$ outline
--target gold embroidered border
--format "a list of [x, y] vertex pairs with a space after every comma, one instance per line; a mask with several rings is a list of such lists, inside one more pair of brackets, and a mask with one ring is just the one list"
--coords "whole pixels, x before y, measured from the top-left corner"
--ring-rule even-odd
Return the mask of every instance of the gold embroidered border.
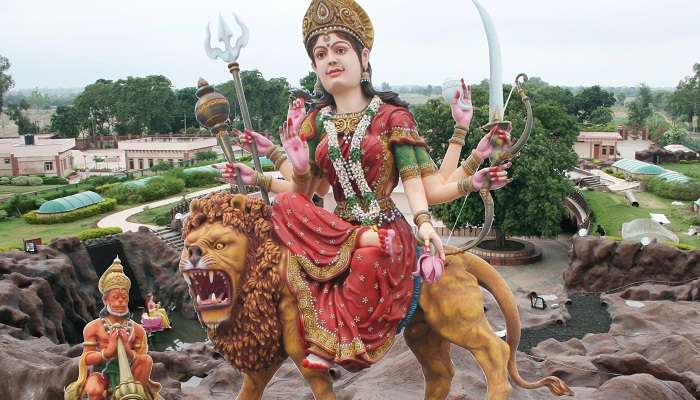
[[429, 176], [435, 174], [438, 170], [438, 169], [434, 162], [424, 164], [420, 166], [420, 171], [421, 177]]
[[400, 141], [403, 139], [410, 139], [416, 142], [423, 143], [423, 140], [418, 133], [417, 129], [411, 128], [395, 127], [390, 129], [389, 134], [389, 142], [396, 141]]
[[358, 229], [355, 229], [353, 233], [347, 238], [341, 246], [339, 254], [331, 264], [323, 268], [318, 267], [310, 260], [303, 256], [295, 255], [294, 257], [298, 262], [306, 273], [311, 276], [314, 280], [325, 281], [332, 279], [344, 271], [349, 266], [352, 252], [354, 250]]
[[387, 334], [384, 343], [376, 349], [368, 351], [360, 338], [354, 337], [350, 343], [339, 344], [337, 334], [322, 327], [319, 322], [313, 297], [307, 284], [301, 276], [301, 267], [296, 256], [291, 256], [289, 260], [287, 275], [288, 282], [293, 287], [297, 294], [298, 307], [301, 314], [305, 340], [314, 344], [327, 353], [335, 356], [335, 362], [340, 362], [348, 360], [353, 360], [359, 357], [374, 362], [380, 359], [391, 347], [395, 339], [395, 335]]
[[421, 177], [421, 169], [419, 169], [417, 165], [408, 165], [401, 169], [399, 172], [401, 179], [404, 182], [409, 179]]

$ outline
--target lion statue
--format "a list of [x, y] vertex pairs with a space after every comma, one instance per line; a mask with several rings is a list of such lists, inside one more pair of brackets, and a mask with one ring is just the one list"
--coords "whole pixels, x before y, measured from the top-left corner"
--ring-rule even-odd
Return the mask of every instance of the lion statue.
[[[245, 377], [238, 399], [261, 399], [266, 386], [284, 360], [289, 356], [297, 366], [310, 387], [316, 399], [325, 400], [335, 399], [329, 372], [305, 368], [301, 363], [305, 356], [304, 340], [298, 327], [299, 315], [297, 300], [283, 278], [288, 269], [289, 251], [274, 235], [270, 208], [259, 199], [238, 194], [216, 193], [203, 199], [191, 201], [189, 216], [184, 224], [185, 244], [180, 263], [180, 272], [188, 284], [200, 322], [205, 326], [216, 350], [224, 355], [231, 364], [242, 371]], [[557, 377], [549, 376], [536, 382], [527, 382], [518, 373], [515, 356], [520, 337], [520, 327], [517, 307], [509, 287], [492, 266], [473, 254], [465, 253], [447, 257], [444, 276], [434, 284], [422, 286], [417, 311], [404, 332], [405, 341], [420, 363], [425, 377], [425, 399], [445, 399], [449, 393], [454, 370], [449, 353], [451, 343], [469, 350], [483, 369], [488, 384], [487, 399], [492, 400], [508, 399], [511, 390], [508, 377], [519, 386], [530, 389], [546, 386], [555, 395], [574, 395], [567, 385]], [[505, 317], [507, 328], [507, 344], [496, 335], [485, 318], [482, 295], [479, 285], [486, 287], [495, 297]]]

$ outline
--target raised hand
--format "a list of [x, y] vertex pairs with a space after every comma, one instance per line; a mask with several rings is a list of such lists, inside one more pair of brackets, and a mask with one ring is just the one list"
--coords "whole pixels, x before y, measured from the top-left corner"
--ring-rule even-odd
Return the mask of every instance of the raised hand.
[[507, 127], [503, 128], [500, 124], [495, 126], [481, 139], [476, 148], [480, 158], [483, 160], [490, 158], [494, 150], [499, 151], [505, 151], [509, 150], [511, 146], [510, 133], [512, 126], [509, 122]]
[[304, 98], [297, 98], [289, 105], [287, 117], [288, 129], [290, 133], [294, 133], [298, 134], [305, 117], [306, 113], [305, 114]]
[[[460, 100], [460, 90], [456, 91], [451, 102], [451, 106], [452, 116], [456, 125], [466, 128], [469, 127], [473, 114], [471, 94], [471, 87], [465, 84], [464, 80], [462, 78], [461, 81], [463, 95]], [[468, 105], [468, 109], [464, 110], [460, 104], [461, 103]]]
[[473, 175], [472, 180], [472, 187], [477, 191], [483, 189], [496, 190], [503, 187], [512, 180], [508, 179], [507, 170], [513, 164], [509, 162], [501, 166], [495, 166], [482, 169]]
[[236, 164], [226, 163], [223, 167], [215, 165], [213, 167], [221, 170], [222, 178], [229, 183], [233, 184], [237, 183], [236, 180], [236, 176], [239, 175], [241, 176], [242, 183], [246, 185], [255, 185], [255, 177], [256, 171], [251, 168], [245, 164], [241, 163], [234, 163]]
[[255, 140], [256, 147], [258, 151], [259, 155], [267, 155], [271, 151], [275, 144], [267, 138], [261, 134], [250, 130], [246, 130], [242, 132], [236, 129], [232, 129], [231, 135], [238, 138], [240, 142], [242, 148], [252, 154], [252, 148], [251, 143]]
[[295, 173], [299, 174], [303, 174], [307, 172], [309, 168], [309, 152], [308, 145], [305, 140], [301, 136], [300, 138], [298, 130], [294, 126], [294, 121], [290, 118], [283, 125], [281, 135], [282, 143], [289, 160], [293, 167]]

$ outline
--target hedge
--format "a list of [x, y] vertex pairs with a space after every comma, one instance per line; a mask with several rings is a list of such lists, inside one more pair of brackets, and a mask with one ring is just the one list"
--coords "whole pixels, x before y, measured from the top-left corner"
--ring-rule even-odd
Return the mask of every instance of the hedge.
[[87, 207], [86, 207], [65, 213], [53, 215], [51, 214], [41, 217], [40, 217], [36, 211], [31, 211], [23, 215], [25, 222], [32, 224], [42, 224], [47, 225], [61, 223], [72, 222], [92, 216], [101, 214], [115, 209], [117, 202], [115, 199], [108, 198], [101, 202]]
[[647, 191], [657, 195], [660, 197], [675, 200], [690, 201], [694, 201], [700, 198], [700, 180], [692, 180], [686, 183], [668, 182], [661, 178], [655, 177], [653, 178], [645, 179], [645, 187]]
[[46, 176], [41, 178], [43, 182], [44, 185], [69, 184], [68, 180], [62, 177], [54, 176]]
[[171, 195], [178, 194], [184, 190], [185, 184], [183, 180], [169, 176], [164, 177], [155, 177], [151, 179], [142, 187], [121, 184], [111, 188], [105, 193], [110, 197], [115, 198], [121, 204], [127, 204], [140, 203], [163, 199]]
[[76, 237], [82, 241], [99, 238], [110, 235], [119, 234], [123, 232], [121, 228], [117, 227], [112, 227], [108, 228], [98, 228], [85, 230], [78, 233]]
[[11, 184], [18, 186], [38, 186], [43, 184], [42, 178], [33, 176], [18, 176], [11, 179]]

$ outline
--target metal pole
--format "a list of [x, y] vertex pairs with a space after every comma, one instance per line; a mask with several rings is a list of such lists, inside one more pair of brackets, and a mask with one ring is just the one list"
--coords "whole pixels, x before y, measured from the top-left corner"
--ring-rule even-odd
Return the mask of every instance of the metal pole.
[[[253, 128], [246, 101], [245, 95], [240, 76], [240, 68], [239, 63], [236, 62], [229, 64], [229, 70], [233, 74], [234, 87], [236, 91], [236, 95], [240, 110], [243, 119], [245, 130], [253, 130]], [[254, 139], [251, 143], [251, 151], [254, 164], [257, 171], [262, 174], [263, 172], [259, 158], [259, 154]], [[261, 191], [262, 197], [266, 204], [270, 204], [269, 197], [266, 188], [260, 187]]]

